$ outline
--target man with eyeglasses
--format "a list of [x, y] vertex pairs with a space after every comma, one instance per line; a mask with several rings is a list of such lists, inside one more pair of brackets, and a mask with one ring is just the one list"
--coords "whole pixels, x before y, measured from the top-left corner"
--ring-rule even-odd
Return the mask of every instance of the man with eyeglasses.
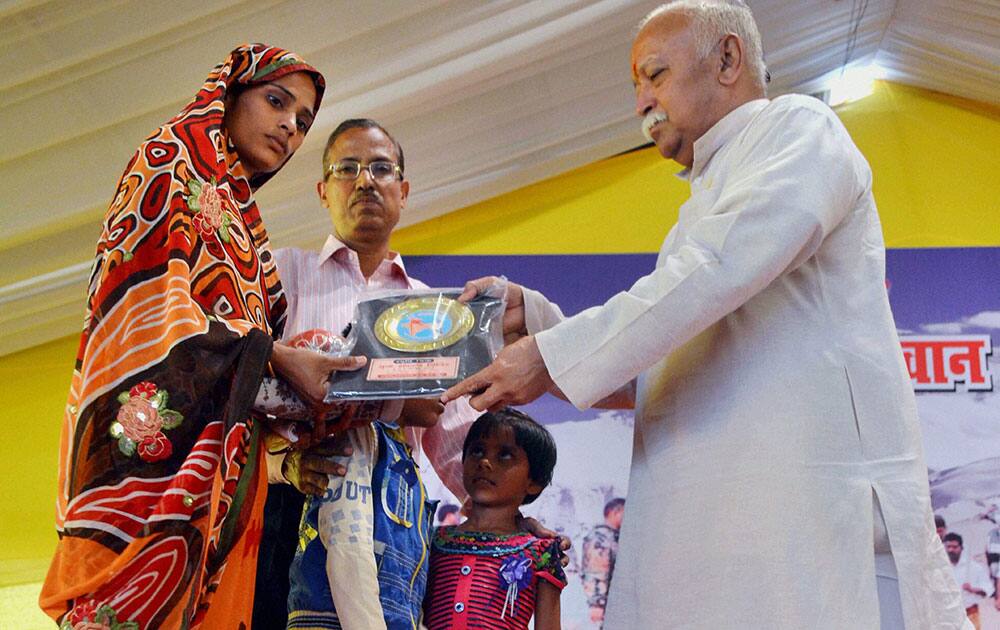
[[[427, 286], [408, 276], [401, 255], [388, 249], [390, 236], [398, 222], [410, 189], [404, 174], [404, 158], [401, 146], [381, 125], [370, 119], [349, 119], [340, 124], [329, 137], [323, 157], [323, 178], [316, 184], [320, 203], [330, 214], [334, 229], [320, 252], [279, 248], [274, 255], [289, 306], [283, 335], [285, 339], [315, 328], [339, 332], [352, 320], [354, 308], [361, 294], [369, 290], [421, 288]], [[297, 532], [305, 494], [324, 495], [330, 475], [345, 475], [346, 469], [328, 456], [343, 454], [341, 447], [320, 445], [308, 449], [268, 456], [269, 487], [258, 567], [258, 581], [254, 609], [254, 629], [285, 628], [289, 568], [298, 540]], [[418, 461], [422, 450], [443, 482], [457, 497], [464, 497], [462, 486], [461, 450], [467, 426], [479, 415], [463, 398], [442, 407], [437, 400], [406, 400], [402, 414], [442, 414], [434, 428], [426, 429], [407, 428], [408, 439]], [[283, 451], [272, 436], [268, 451]], [[428, 423], [412, 422], [415, 427]]]

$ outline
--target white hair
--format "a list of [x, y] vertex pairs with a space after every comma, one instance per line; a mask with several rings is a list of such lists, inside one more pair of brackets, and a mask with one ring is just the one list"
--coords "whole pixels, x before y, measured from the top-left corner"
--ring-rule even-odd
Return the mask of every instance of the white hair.
[[648, 14], [640, 24], [639, 31], [652, 21], [664, 15], [677, 14], [687, 17], [690, 21], [697, 51], [700, 59], [706, 59], [722, 38], [729, 34], [736, 34], [744, 44], [745, 62], [750, 75], [765, 93], [768, 76], [763, 57], [763, 48], [759, 31], [750, 8], [741, 0], [676, 0], [660, 6]]

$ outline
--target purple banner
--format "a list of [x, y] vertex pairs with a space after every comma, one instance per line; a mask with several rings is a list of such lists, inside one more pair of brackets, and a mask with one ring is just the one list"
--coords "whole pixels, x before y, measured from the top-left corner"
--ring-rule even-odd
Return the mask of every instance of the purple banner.
[[[1000, 387], [991, 367], [1000, 355], [994, 347], [1000, 340], [1000, 248], [894, 249], [887, 253], [887, 286], [904, 354], [917, 395], [934, 510], [946, 520], [946, 529], [963, 535], [965, 552], [997, 576], [1000, 544]], [[569, 585], [562, 595], [563, 627], [568, 630], [598, 628], [609, 566], [613, 558], [614, 509], [606, 519], [605, 508], [626, 497], [632, 434], [631, 412], [590, 410], [581, 412], [555, 397], [545, 396], [524, 409], [551, 429], [559, 447], [559, 460], [552, 484], [527, 511], [574, 540], [568, 572]], [[621, 255], [451, 256], [407, 257], [406, 262], [410, 274], [435, 287], [462, 286], [466, 280], [486, 275], [506, 275], [510, 280], [541, 291], [569, 315], [602, 303], [654, 269], [655, 254]], [[989, 599], [981, 605], [983, 627], [1000, 627], [1000, 616]], [[428, 475], [429, 493], [454, 501], [432, 475]]]

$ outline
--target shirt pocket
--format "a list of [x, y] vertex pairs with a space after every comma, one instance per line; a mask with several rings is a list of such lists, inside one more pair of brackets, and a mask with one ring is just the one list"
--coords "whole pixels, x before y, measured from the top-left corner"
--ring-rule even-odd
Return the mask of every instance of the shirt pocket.
[[422, 491], [413, 462], [399, 456], [394, 452], [390, 452], [389, 456], [393, 460], [386, 470], [379, 493], [382, 508], [388, 518], [397, 525], [407, 528], [413, 527], [422, 514], [416, 513], [416, 493]]

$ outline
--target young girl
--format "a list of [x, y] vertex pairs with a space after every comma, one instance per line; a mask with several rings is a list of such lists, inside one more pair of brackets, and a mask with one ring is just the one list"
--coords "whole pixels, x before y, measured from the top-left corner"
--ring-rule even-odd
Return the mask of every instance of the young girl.
[[463, 484], [469, 496], [467, 520], [460, 525], [438, 528], [432, 543], [430, 571], [424, 607], [424, 622], [428, 630], [477, 628], [494, 629], [526, 629], [534, 613], [536, 630], [560, 629], [560, 593], [566, 582], [560, 560], [559, 539], [539, 539], [518, 526], [519, 506], [533, 501], [551, 480], [556, 458], [556, 447], [551, 434], [527, 415], [508, 407], [496, 413], [484, 413], [470, 427], [463, 448]]

